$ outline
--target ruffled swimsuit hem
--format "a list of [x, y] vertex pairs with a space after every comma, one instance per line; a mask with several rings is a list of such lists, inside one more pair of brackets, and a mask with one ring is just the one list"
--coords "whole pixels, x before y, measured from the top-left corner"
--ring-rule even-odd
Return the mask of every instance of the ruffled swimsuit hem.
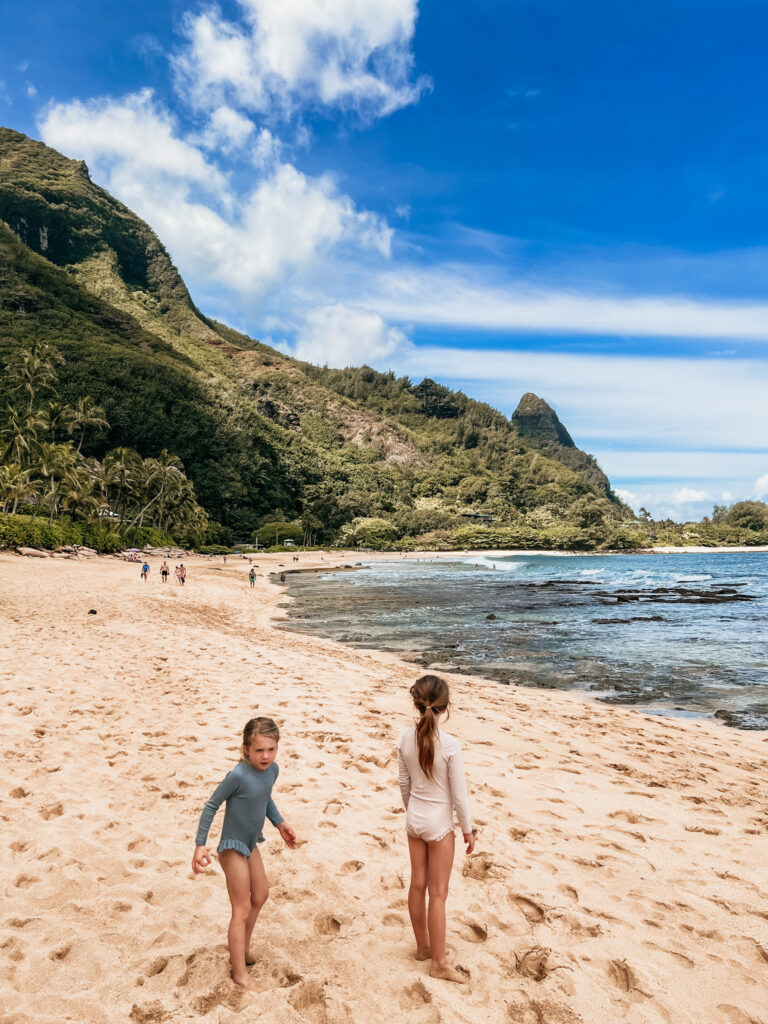
[[452, 825], [442, 831], [437, 835], [428, 837], [414, 833], [406, 828], [407, 834], [415, 838], [419, 838], [426, 842], [438, 842], [445, 838], [449, 834], [454, 831], [456, 825]]
[[253, 849], [249, 849], [247, 845], [240, 840], [228, 838], [229, 839], [222, 839], [218, 845], [217, 852], [220, 852], [228, 850], [234, 850], [242, 854], [247, 858], [251, 855]]

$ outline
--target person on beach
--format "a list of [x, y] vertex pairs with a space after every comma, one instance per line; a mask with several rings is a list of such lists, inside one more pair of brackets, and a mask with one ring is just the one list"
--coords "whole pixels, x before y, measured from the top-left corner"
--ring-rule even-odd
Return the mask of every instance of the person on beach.
[[244, 729], [241, 760], [224, 778], [205, 805], [196, 836], [192, 867], [194, 874], [202, 872], [212, 861], [205, 844], [218, 807], [226, 800], [225, 815], [218, 849], [219, 861], [225, 875], [231, 906], [228, 941], [233, 981], [244, 988], [254, 988], [246, 968], [256, 962], [249, 954], [250, 942], [257, 918], [269, 895], [269, 886], [257, 844], [264, 842], [263, 829], [265, 817], [277, 828], [285, 844], [291, 849], [295, 848], [296, 836], [292, 827], [285, 822], [272, 799], [271, 793], [279, 772], [275, 759], [280, 735], [277, 724], [270, 718], [256, 717], [247, 722]]
[[416, 942], [416, 960], [432, 959], [429, 973], [432, 977], [459, 983], [466, 983], [467, 977], [448, 964], [446, 957], [446, 916], [445, 907], [455, 850], [454, 815], [455, 810], [469, 855], [475, 846], [460, 744], [454, 737], [438, 728], [439, 717], [448, 711], [450, 696], [447, 683], [438, 676], [428, 674], [419, 678], [410, 690], [419, 718], [417, 724], [404, 731], [398, 741], [398, 779], [406, 814], [405, 822], [411, 863], [411, 879], [408, 897], [409, 912]]
[[249, 579], [250, 587], [252, 588], [255, 586], [256, 574], [255, 570], [252, 566], [249, 572]]
[[161, 576], [163, 584], [167, 583], [169, 572], [169, 568], [167, 562], [168, 561], [164, 561], [161, 567]]
[[178, 576], [179, 582], [182, 587], [184, 586], [186, 580], [187, 572], [186, 568], [182, 562], [178, 569]]
[[141, 575], [142, 581], [146, 582], [147, 581], [150, 568], [149, 564], [146, 562], [144, 562], [141, 569]]
[[180, 585], [180, 582], [179, 567], [177, 564], [174, 569], [174, 574], [176, 581], [177, 585]]

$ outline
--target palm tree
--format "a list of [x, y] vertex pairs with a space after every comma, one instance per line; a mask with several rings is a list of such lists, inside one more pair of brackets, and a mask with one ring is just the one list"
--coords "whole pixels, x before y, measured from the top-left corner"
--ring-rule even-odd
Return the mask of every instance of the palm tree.
[[143, 525], [144, 515], [158, 501], [158, 518], [162, 520], [163, 507], [169, 496], [179, 489], [185, 479], [182, 464], [178, 458], [164, 449], [157, 459], [145, 459], [142, 468], [139, 505], [137, 513], [129, 525], [129, 529], [135, 525]]
[[21, 467], [18, 463], [8, 463], [0, 467], [0, 501], [3, 513], [8, 512], [8, 506], [11, 505], [11, 514], [15, 514], [20, 501], [27, 497], [31, 497], [35, 492], [35, 488], [30, 479], [30, 471]]
[[64, 363], [64, 359], [56, 349], [46, 342], [35, 342], [30, 347], [22, 349], [13, 355], [6, 364], [6, 376], [11, 385], [11, 390], [21, 392], [27, 399], [27, 412], [31, 412], [41, 390], [55, 391], [53, 386], [57, 379], [56, 366]]
[[80, 397], [73, 410], [70, 425], [70, 433], [81, 432], [76, 450], [80, 453], [86, 432], [90, 428], [100, 430], [108, 430], [110, 425], [106, 419], [104, 409], [94, 404], [90, 396]]
[[112, 450], [106, 454], [102, 463], [104, 478], [110, 481], [106, 486], [109, 507], [124, 521], [127, 505], [132, 493], [135, 489], [141, 473], [142, 461], [138, 453], [129, 448], [121, 447]]
[[40, 414], [44, 428], [50, 432], [51, 442], [55, 444], [57, 440], [57, 433], [72, 433], [72, 423], [75, 412], [72, 408], [57, 401], [49, 401]]
[[43, 499], [50, 507], [50, 513], [49, 522], [52, 522], [58, 510], [60, 492], [63, 486], [77, 468], [84, 464], [84, 460], [73, 449], [71, 442], [63, 444], [51, 444], [46, 442], [41, 445], [38, 459], [34, 467], [37, 473], [46, 483], [46, 489], [43, 495]]
[[80, 514], [84, 519], [91, 521], [97, 516], [101, 506], [100, 496], [97, 491], [97, 481], [92, 472], [92, 467], [86, 464], [82, 464], [69, 472], [64, 478], [60, 495], [61, 506], [75, 518]]
[[29, 465], [37, 449], [37, 442], [38, 432], [43, 426], [43, 421], [39, 413], [26, 410], [20, 410], [12, 406], [7, 406], [8, 419], [0, 434], [0, 440], [4, 446], [2, 460], [15, 462], [22, 466]]

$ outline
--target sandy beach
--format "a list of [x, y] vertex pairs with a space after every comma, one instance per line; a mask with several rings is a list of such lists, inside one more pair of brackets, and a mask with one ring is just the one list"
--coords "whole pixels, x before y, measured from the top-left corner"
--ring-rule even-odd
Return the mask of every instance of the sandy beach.
[[[427, 964], [415, 961], [407, 910], [408, 859], [394, 753], [395, 738], [413, 719], [408, 689], [418, 671], [389, 655], [346, 648], [332, 641], [278, 630], [273, 621], [283, 594], [268, 578], [277, 568], [296, 569], [290, 555], [259, 556], [256, 587], [247, 586], [248, 560], [189, 559], [186, 587], [160, 583], [160, 559], [152, 557], [149, 583], [140, 582], [139, 566], [114, 559], [33, 559], [1, 554], [0, 677], [3, 747], [0, 1023], [5, 1024], [106, 1024], [204, 1021], [219, 1024], [377, 1024], [381, 1022], [529, 1024], [768, 1024], [768, 735], [601, 706], [562, 692], [520, 689], [453, 675], [454, 712], [446, 728], [462, 741], [479, 843], [473, 857], [457, 852], [449, 901], [448, 940], [454, 962], [469, 972], [470, 983], [460, 987], [429, 978]], [[189, 867], [200, 810], [216, 784], [237, 759], [241, 727], [254, 713], [274, 716], [282, 730], [275, 801], [300, 838], [290, 852], [268, 824], [262, 851], [272, 891], [254, 936], [256, 993], [245, 992], [230, 981], [225, 932], [230, 909], [219, 865], [196, 877]], [[300, 568], [355, 562], [359, 555], [301, 555]], [[208, 844], [217, 847], [220, 811]]]

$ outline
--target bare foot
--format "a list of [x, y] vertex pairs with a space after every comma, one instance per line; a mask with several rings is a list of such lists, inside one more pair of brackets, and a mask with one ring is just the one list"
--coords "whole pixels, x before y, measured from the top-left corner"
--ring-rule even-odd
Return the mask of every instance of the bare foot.
[[467, 975], [462, 973], [448, 965], [440, 966], [433, 962], [429, 971], [429, 975], [434, 978], [453, 982], [459, 984], [463, 984], [467, 983], [468, 979]]
[[236, 975], [231, 971], [231, 976], [234, 983], [245, 989], [255, 991], [257, 990], [252, 980], [248, 974]]
[[415, 955], [415, 959], [418, 961], [423, 961], [431, 958], [431, 954], [430, 947], [426, 946], [427, 947], [417, 947]]

